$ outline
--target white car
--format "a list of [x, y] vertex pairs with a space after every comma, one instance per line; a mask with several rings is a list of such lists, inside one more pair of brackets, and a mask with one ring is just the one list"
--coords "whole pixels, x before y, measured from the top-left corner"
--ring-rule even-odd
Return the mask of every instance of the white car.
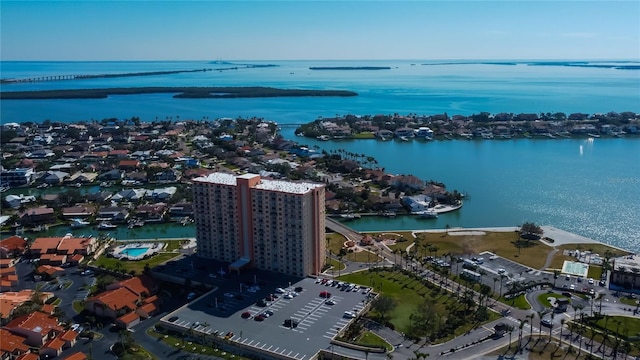
[[281, 288], [277, 288], [276, 287], [275, 292], [281, 294], [285, 293], [285, 290]]
[[283, 296], [285, 300], [286, 299], [293, 299], [293, 295], [292, 295], [289, 293], [288, 293]]
[[500, 268], [497, 270], [498, 274], [504, 274], [506, 270], [504, 268]]
[[343, 316], [346, 318], [355, 318], [356, 316], [356, 314], [354, 312], [350, 311], [345, 311]]
[[588, 284], [594, 284], [594, 279], [593, 278], [589, 278], [588, 280]]
[[228, 298], [233, 298], [234, 296], [234, 294], [229, 292], [225, 293], [224, 292], [224, 296]]

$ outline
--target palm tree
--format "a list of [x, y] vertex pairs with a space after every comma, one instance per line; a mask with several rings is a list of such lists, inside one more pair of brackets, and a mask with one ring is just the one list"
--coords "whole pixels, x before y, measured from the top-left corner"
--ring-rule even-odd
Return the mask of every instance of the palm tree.
[[493, 294], [495, 294], [495, 290], [496, 284], [499, 279], [497, 277], [493, 277]]
[[561, 319], [561, 323], [560, 334], [559, 339], [560, 337], [560, 345], [562, 341], [563, 330], [565, 322], [565, 318]]
[[530, 338], [532, 337], [533, 331], [533, 320], [535, 316], [535, 313], [532, 313], [526, 317], [529, 319], [530, 329]]
[[517, 349], [518, 351], [521, 349], [522, 337], [523, 329], [524, 325], [529, 321], [527, 320], [519, 320], [520, 322], [519, 326], [518, 345]]

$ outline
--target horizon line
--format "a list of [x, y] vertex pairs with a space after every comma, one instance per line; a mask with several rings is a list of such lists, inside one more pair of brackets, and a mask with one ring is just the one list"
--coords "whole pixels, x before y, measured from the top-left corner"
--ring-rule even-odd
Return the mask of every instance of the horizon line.
[[87, 59], [81, 60], [59, 59], [42, 59], [38, 60], [32, 59], [23, 59], [19, 60], [15, 59], [0, 59], [0, 62], [163, 62], [194, 62], [198, 61], [219, 62], [223, 63], [227, 62], [252, 61], [342, 61], [503, 61], [520, 62], [543, 61], [615, 61], [640, 62], [640, 58], [525, 58], [516, 59], [512, 58], [451, 58], [429, 59], [403, 58], [373, 59], [362, 58], [360, 59], [225, 59], [132, 59]]

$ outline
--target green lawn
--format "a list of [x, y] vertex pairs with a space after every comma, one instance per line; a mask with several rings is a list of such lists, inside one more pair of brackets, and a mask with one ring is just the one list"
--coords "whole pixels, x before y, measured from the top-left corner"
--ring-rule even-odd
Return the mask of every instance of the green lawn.
[[93, 265], [116, 271], [122, 271], [128, 273], [133, 269], [137, 275], [142, 274], [146, 264], [147, 264], [152, 268], [179, 255], [178, 253], [161, 253], [153, 256], [152, 258], [138, 261], [125, 261], [114, 258], [104, 256], [104, 255], [94, 262]]
[[84, 309], [83, 305], [83, 301], [74, 301], [72, 304], [72, 306], [75, 312], [77, 313], [81, 313]]
[[503, 303], [518, 309], [521, 309], [526, 310], [531, 309], [531, 305], [528, 303], [524, 294], [523, 294], [514, 298], [508, 299], [507, 299], [503, 297], [498, 300]]
[[356, 139], [375, 139], [375, 134], [371, 132], [360, 132], [362, 133], [358, 133], [351, 136], [351, 138]]
[[538, 297], [538, 301], [544, 306], [548, 308], [552, 307], [549, 301], [548, 298], [552, 297], [557, 299], [560, 298], [568, 298], [565, 296], [560, 294], [554, 293], [543, 293], [545, 294], [540, 294]]
[[365, 331], [355, 342], [360, 345], [364, 345], [374, 347], [384, 347], [387, 351], [391, 351], [393, 347], [387, 342], [383, 339], [374, 333], [370, 331]]
[[346, 268], [345, 264], [335, 259], [330, 259], [332, 258], [328, 259], [328, 264], [330, 264], [333, 270], [337, 271], [339, 270], [343, 270]]
[[[636, 318], [619, 316], [610, 316], [608, 321], [603, 318], [598, 320], [596, 323], [600, 328], [605, 328], [605, 322], [607, 328], [613, 333], [615, 334], [617, 329], [619, 332], [618, 336], [624, 336], [626, 330], [630, 336], [640, 336], [640, 318]], [[618, 328], [618, 323], [621, 325]]]
[[624, 304], [627, 305], [633, 306], [637, 306], [639, 300], [634, 299], [624, 296], [619, 298], [619, 302]]
[[[247, 358], [220, 350], [211, 346], [206, 346], [176, 337], [172, 335], [165, 335], [155, 331], [150, 328], [147, 333], [168, 345], [184, 352], [189, 353], [214, 356], [223, 359], [247, 360]], [[193, 335], [197, 338], [199, 336]]]
[[[418, 280], [396, 271], [383, 270], [385, 271], [365, 271], [343, 275], [339, 279], [344, 281], [373, 287], [375, 291], [379, 292], [393, 299], [397, 305], [385, 316], [394, 326], [396, 330], [406, 332], [410, 324], [410, 316], [417, 311], [418, 307], [427, 299], [433, 302], [436, 313], [441, 317], [442, 321], [451, 314], [451, 305], [456, 310], [461, 309], [463, 305], [447, 293], [432, 285], [426, 286]], [[457, 328], [454, 335], [438, 340], [443, 341], [468, 331], [475, 325], [468, 322]], [[497, 314], [489, 312], [490, 321], [499, 318]]]

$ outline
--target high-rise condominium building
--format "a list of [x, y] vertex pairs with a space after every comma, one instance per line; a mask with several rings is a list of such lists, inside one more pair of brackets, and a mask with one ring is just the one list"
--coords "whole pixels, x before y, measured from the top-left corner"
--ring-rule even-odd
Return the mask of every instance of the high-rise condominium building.
[[324, 264], [326, 244], [325, 235], [325, 189], [323, 184], [262, 179], [257, 174], [234, 175], [222, 173], [214, 173], [207, 176], [194, 179], [193, 188], [197, 234], [198, 254], [203, 257], [231, 263], [230, 268], [234, 270], [250, 266], [260, 269], [279, 272], [300, 277], [320, 273]]

